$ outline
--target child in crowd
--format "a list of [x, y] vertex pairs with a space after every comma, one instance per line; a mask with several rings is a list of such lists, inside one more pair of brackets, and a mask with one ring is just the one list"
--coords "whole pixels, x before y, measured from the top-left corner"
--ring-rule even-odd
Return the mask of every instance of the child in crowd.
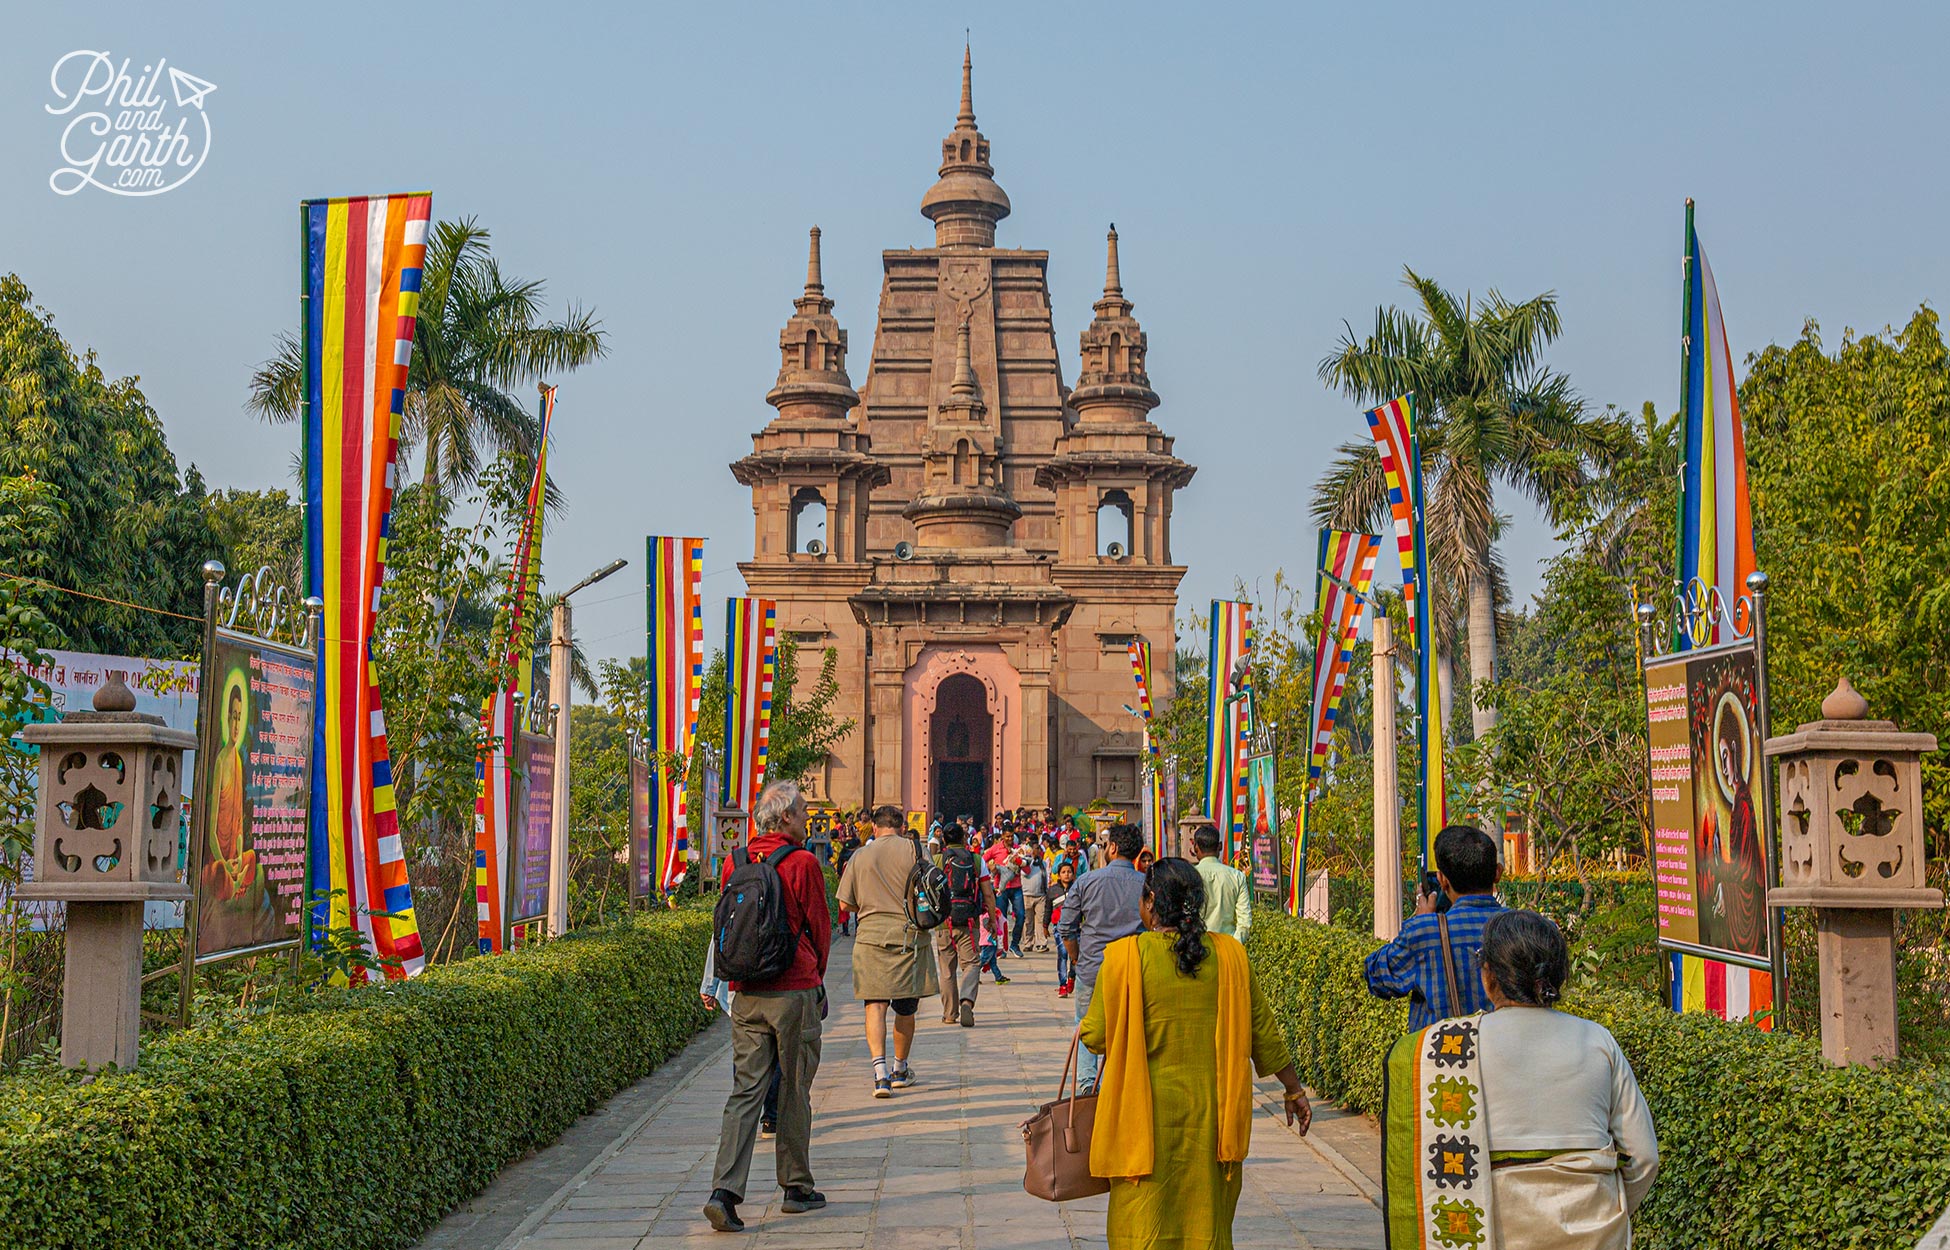
[[998, 963], [998, 936], [1002, 928], [1000, 912], [990, 911], [979, 917], [978, 932], [980, 968], [993, 973], [995, 984], [1007, 984], [1011, 980], [1001, 972]]
[[[1062, 915], [1066, 896], [1074, 886], [1077, 874], [1074, 862], [1067, 858], [1059, 861], [1054, 875], [1049, 885], [1050, 931], [1055, 934]], [[1073, 991], [1073, 976], [1069, 961], [1067, 946], [1060, 936], [1055, 938], [1058, 980], [1057, 997], [1070, 997]]]

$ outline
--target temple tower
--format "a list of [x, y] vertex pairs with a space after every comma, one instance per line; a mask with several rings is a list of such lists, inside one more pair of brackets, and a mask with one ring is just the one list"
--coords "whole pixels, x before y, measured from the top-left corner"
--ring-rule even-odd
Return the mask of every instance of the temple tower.
[[[1122, 292], [1113, 235], [1105, 291], [1083, 340], [1083, 366], [1074, 392], [1063, 383], [1050, 307], [1047, 252], [996, 247], [996, 225], [1012, 211], [974, 114], [971, 59], [965, 50], [959, 110], [920, 210], [935, 228], [934, 247], [887, 249], [868, 375], [854, 395], [844, 374], [844, 339], [817, 278], [817, 238], [806, 292], [781, 338], [782, 373], [768, 400], [779, 412], [732, 471], [753, 491], [757, 539], [753, 561], [742, 566], [752, 593], [780, 599], [782, 627], [804, 647], [837, 647], [844, 702], [838, 711], [857, 725], [814, 786], [841, 806], [883, 802], [953, 815], [1136, 798], [1140, 726], [1122, 707], [1135, 699], [1126, 646], [1135, 634], [1152, 642], [1166, 698], [1179, 568], [1169, 561], [1171, 495], [1193, 475], [1149, 416], [1159, 403], [1145, 372], [1146, 341]], [[805, 550], [806, 504], [816, 495], [828, 510], [825, 551]], [[1122, 540], [1100, 539], [1099, 515], [1118, 531]]]
[[[755, 524], [753, 561], [739, 565], [750, 595], [778, 600], [780, 633], [791, 635], [808, 657], [802, 672], [817, 677], [820, 650], [834, 646], [842, 656], [864, 650], [864, 635], [846, 604], [868, 577], [867, 528], [871, 492], [889, 481], [888, 471], [874, 459], [855, 415], [860, 402], [846, 371], [847, 335], [832, 314], [834, 303], [823, 291], [820, 227], [810, 230], [806, 285], [779, 337], [781, 364], [775, 384], [764, 399], [777, 413], [753, 438], [753, 452], [730, 466], [737, 481], [751, 489]], [[816, 798], [858, 791], [857, 768], [840, 755], [808, 779]], [[860, 667], [839, 666], [842, 706], [856, 706], [865, 696]]]

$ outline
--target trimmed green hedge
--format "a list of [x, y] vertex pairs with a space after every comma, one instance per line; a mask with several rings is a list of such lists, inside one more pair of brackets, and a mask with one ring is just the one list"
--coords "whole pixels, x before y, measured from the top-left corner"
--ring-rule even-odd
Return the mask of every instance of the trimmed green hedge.
[[[1612, 992], [1573, 999], [1568, 1008], [1608, 1026], [1629, 1058], [1655, 1118], [1663, 1163], [1651, 1196], [1633, 1222], [1641, 1245], [1657, 1248], [1795, 1247], [1799, 1250], [1910, 1250], [1950, 1200], [1950, 1072], [1907, 1063], [1879, 1070], [1830, 1068], [1813, 1039], [1769, 1036], [1752, 1028], [1697, 1015], [1677, 1015], [1644, 996]], [[1377, 1001], [1366, 993], [1361, 962], [1377, 941], [1346, 930], [1273, 915], [1255, 919], [1250, 947], [1254, 965], [1307, 1085], [1355, 1110], [1377, 1115], [1381, 1109], [1381, 1067], [1386, 1048], [1406, 1027], [1406, 1003]]]
[[511, 1161], [554, 1140], [569, 1124], [679, 1050], [707, 1018], [697, 998], [709, 913], [687, 908], [551, 941], [502, 956], [436, 968], [414, 981], [325, 993], [303, 1007], [232, 1028], [179, 1033], [145, 1047], [141, 1069], [84, 1083], [65, 1073], [0, 1079], [0, 1244], [42, 1247], [392, 1247], [409, 1245]]

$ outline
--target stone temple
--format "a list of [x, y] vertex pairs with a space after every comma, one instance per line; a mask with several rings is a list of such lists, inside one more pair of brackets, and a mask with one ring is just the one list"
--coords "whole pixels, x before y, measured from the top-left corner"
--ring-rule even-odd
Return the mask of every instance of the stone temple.
[[845, 808], [884, 803], [950, 816], [1137, 799], [1143, 738], [1127, 644], [1136, 636], [1152, 643], [1160, 707], [1169, 697], [1178, 585], [1185, 570], [1170, 558], [1173, 496], [1194, 474], [1150, 415], [1160, 402], [1145, 373], [1147, 341], [1121, 285], [1117, 232], [1110, 230], [1104, 291], [1082, 336], [1076, 385], [1064, 385], [1047, 282], [1048, 252], [996, 246], [997, 225], [1012, 209], [992, 170], [990, 141], [977, 129], [965, 55], [959, 112], [920, 210], [935, 226], [934, 246], [885, 251], [876, 333], [864, 381], [855, 389], [847, 367], [847, 338], [822, 287], [819, 229], [813, 227], [805, 289], [780, 335], [781, 370], [765, 401], [777, 411], [731, 471], [751, 491], [756, 527], [753, 560], [739, 565], [750, 594], [777, 600], [780, 633], [800, 646], [802, 682], [817, 676], [819, 650], [837, 650], [840, 714], [857, 726], [810, 779], [814, 796]]

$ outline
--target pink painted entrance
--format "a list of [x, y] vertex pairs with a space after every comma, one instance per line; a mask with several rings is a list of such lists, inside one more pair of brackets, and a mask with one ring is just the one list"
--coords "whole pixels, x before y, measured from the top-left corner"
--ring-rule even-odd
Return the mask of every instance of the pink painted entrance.
[[951, 819], [964, 814], [983, 819], [1021, 803], [1021, 685], [1018, 673], [995, 644], [973, 644], [959, 647], [927, 646], [905, 675], [903, 699], [903, 796], [906, 809], [939, 813]]

